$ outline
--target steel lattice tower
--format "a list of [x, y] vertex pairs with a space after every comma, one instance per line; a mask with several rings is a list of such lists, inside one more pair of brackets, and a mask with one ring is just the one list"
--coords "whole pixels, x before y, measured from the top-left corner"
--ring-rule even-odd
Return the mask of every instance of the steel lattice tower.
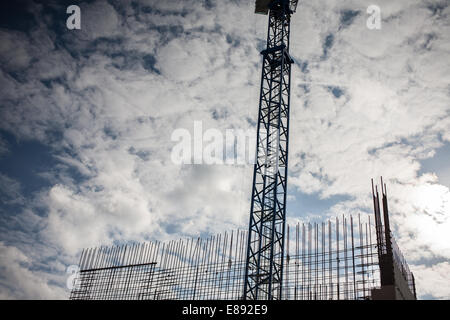
[[290, 16], [295, 11], [298, 0], [274, 0], [272, 1], [256, 1], [256, 13], [269, 14], [267, 41], [267, 48], [261, 52], [263, 59], [257, 130], [257, 156], [254, 168], [251, 207], [248, 238], [246, 269], [243, 299], [281, 299], [284, 249], [284, 239], [287, 185], [288, 157], [289, 116], [291, 65], [293, 61], [289, 54]]

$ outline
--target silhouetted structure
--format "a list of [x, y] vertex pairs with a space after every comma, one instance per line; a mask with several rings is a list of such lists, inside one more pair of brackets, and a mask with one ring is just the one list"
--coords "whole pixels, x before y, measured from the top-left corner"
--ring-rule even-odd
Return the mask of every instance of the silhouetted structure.
[[407, 300], [416, 299], [415, 282], [413, 274], [410, 271], [408, 265], [396, 243], [390, 229], [386, 186], [381, 178], [383, 217], [381, 214], [378, 188], [373, 186], [373, 179], [372, 182], [372, 194], [373, 198], [376, 227], [377, 239], [378, 257], [380, 269], [381, 288], [372, 290], [372, 295], [374, 299], [403, 300]]
[[290, 23], [291, 16], [295, 11], [299, 0], [255, 0], [255, 13], [268, 14], [268, 25], [266, 49], [261, 52], [263, 59], [257, 128], [257, 154], [254, 168], [247, 250], [244, 289], [243, 299], [282, 299], [285, 228], [288, 163], [289, 129], [291, 67], [293, 61], [289, 53]]
[[[383, 219], [381, 213], [377, 188], [373, 192], [375, 223], [368, 217], [367, 222], [361, 222], [360, 215], [355, 220], [352, 216], [337, 218], [320, 223], [303, 223], [287, 228], [283, 281], [283, 299], [290, 300], [416, 299], [414, 277], [390, 233], [386, 189], [383, 185], [382, 190]], [[95, 248], [84, 250], [80, 260], [80, 271], [70, 297], [72, 299], [211, 299], [242, 299], [245, 279], [247, 232], [239, 230], [210, 237], [206, 239], [202, 238], [173, 241], [166, 243], [156, 242], [119, 246]]]

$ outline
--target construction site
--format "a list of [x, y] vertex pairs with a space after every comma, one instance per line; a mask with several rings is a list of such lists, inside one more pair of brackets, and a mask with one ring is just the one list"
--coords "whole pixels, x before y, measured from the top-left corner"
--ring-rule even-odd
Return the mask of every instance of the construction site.
[[359, 214], [338, 216], [322, 222], [306, 223], [291, 225], [286, 224], [291, 67], [293, 60], [289, 54], [290, 28], [290, 19], [297, 9], [298, 0], [263, 0], [255, 2], [255, 13], [268, 16], [267, 47], [261, 53], [263, 58], [257, 126], [256, 162], [254, 166], [248, 229], [231, 231], [205, 238], [195, 238], [166, 242], [154, 242], [84, 249], [79, 262], [80, 269], [70, 295], [71, 300], [413, 300], [417, 298], [414, 277], [393, 236], [390, 223], [386, 183], [382, 179], [379, 187], [372, 182], [373, 216]]

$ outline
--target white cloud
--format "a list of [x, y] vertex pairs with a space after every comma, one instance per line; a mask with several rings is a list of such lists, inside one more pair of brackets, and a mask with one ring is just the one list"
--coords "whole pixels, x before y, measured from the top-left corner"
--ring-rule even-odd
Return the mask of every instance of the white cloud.
[[0, 198], [3, 204], [21, 204], [24, 202], [24, 198], [21, 193], [21, 186], [19, 182], [4, 174], [0, 172]]
[[2, 40], [0, 44], [0, 57], [3, 68], [8, 69], [13, 71], [22, 69], [28, 66], [30, 62], [31, 58], [31, 52], [29, 52], [28, 47], [24, 40], [25, 36], [19, 32], [7, 32], [0, 29], [0, 37]]
[[32, 261], [21, 251], [15, 247], [6, 245], [0, 241], [0, 268], [1, 272], [0, 283], [0, 299], [60, 299], [68, 293], [63, 289], [50, 284], [48, 280], [54, 279], [54, 277], [50, 276], [44, 272], [34, 272], [29, 269]]
[[97, 1], [95, 2], [81, 5], [81, 31], [72, 32], [84, 40], [94, 40], [101, 37], [112, 37], [118, 35], [120, 24], [120, 19], [115, 9], [106, 1]]
[[391, 203], [391, 211], [397, 213], [392, 218], [398, 234], [400, 247], [405, 253], [409, 260], [419, 260], [425, 257], [434, 257], [450, 259], [450, 240], [448, 231], [450, 227], [450, 191], [447, 187], [434, 183], [433, 177], [423, 178], [416, 182], [401, 186], [393, 185], [390, 192], [392, 200]]
[[162, 74], [171, 80], [180, 81], [192, 81], [202, 76], [205, 76], [207, 72], [213, 68], [211, 61], [209, 61], [209, 55], [208, 51], [214, 50], [214, 46], [201, 39], [194, 39], [186, 40], [174, 39], [165, 46], [158, 50], [157, 59], [159, 68], [162, 72]]
[[450, 282], [450, 262], [441, 262], [431, 266], [421, 265], [415, 265], [411, 266], [411, 270], [414, 272], [416, 285], [417, 290], [419, 297], [429, 296], [433, 296], [438, 299], [443, 299], [447, 300], [450, 299], [450, 286], [448, 285]]

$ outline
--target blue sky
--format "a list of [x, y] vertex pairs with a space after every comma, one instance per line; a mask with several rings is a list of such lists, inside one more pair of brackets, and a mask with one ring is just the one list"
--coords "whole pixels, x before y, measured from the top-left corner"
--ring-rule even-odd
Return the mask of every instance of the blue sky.
[[447, 142], [441, 147], [437, 149], [435, 154], [433, 157], [427, 158], [421, 161], [421, 172], [425, 173], [426, 172], [434, 172], [439, 178], [440, 184], [444, 185], [450, 188], [450, 167], [445, 164], [450, 164], [450, 143]]
[[[236, 228], [247, 228], [252, 176], [251, 165], [176, 165], [171, 160], [171, 135], [178, 127], [192, 130], [194, 121], [202, 121], [204, 127], [224, 132], [228, 129], [255, 129], [260, 78], [261, 51], [265, 44], [267, 17], [253, 14], [254, 1], [77, 1], [81, 9], [81, 30], [68, 30], [66, 8], [72, 1], [25, 1], [19, 4], [1, 5], [0, 25], [0, 298], [67, 298], [69, 293], [65, 286], [67, 266], [76, 263], [82, 248], [129, 241], [166, 240], [187, 236], [206, 235]], [[450, 298], [450, 168], [448, 164], [450, 159], [450, 5], [448, 1], [376, 1], [381, 10], [382, 27], [379, 31], [367, 28], [367, 8], [373, 2], [362, 0], [300, 2], [292, 21], [291, 54], [296, 62], [293, 67], [290, 132], [288, 221], [318, 221], [340, 214], [371, 214], [370, 179], [383, 176], [388, 186], [391, 214], [396, 238], [416, 277], [419, 295], [424, 298]]]

